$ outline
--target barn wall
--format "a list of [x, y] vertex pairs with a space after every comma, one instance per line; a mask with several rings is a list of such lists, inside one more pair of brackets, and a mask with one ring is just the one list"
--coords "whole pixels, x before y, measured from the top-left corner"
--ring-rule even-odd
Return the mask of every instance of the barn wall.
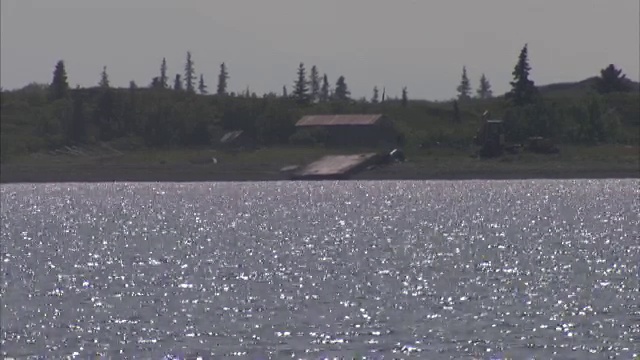
[[354, 146], [377, 147], [383, 145], [383, 143], [395, 144], [397, 139], [397, 133], [392, 129], [383, 126], [375, 125], [357, 125], [351, 126], [347, 125], [337, 126], [315, 127], [314, 128], [326, 130], [327, 136], [327, 145], [336, 146]]

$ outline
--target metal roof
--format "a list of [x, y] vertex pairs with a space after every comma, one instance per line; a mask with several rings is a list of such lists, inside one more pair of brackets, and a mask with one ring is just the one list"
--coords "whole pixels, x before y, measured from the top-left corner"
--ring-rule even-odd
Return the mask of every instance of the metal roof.
[[384, 116], [381, 114], [349, 114], [347, 115], [308, 115], [301, 118], [295, 125], [299, 127], [310, 126], [330, 126], [353, 125], [373, 125]]

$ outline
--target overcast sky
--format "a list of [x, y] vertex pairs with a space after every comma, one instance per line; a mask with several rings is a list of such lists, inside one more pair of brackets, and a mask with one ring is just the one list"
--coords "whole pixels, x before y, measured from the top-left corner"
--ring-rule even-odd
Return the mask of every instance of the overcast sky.
[[445, 99], [453, 97], [465, 64], [474, 89], [482, 72], [486, 74], [496, 93], [506, 92], [519, 51], [525, 43], [529, 44], [533, 80], [538, 84], [580, 80], [598, 74], [600, 69], [611, 63], [621, 67], [628, 77], [637, 80], [640, 76], [640, 1], [636, 0], [472, 0], [227, 0], [1, 0], [0, 84], [4, 88], [17, 88], [32, 82], [50, 83], [55, 63], [61, 58], [66, 62], [70, 85], [92, 86], [97, 84], [102, 67], [106, 66], [113, 86], [127, 86], [130, 79], [146, 87], [158, 73], [161, 59], [166, 56], [171, 77], [183, 71], [186, 51], [191, 51], [198, 74], [202, 73], [210, 89], [215, 89], [220, 62], [228, 64], [230, 91], [242, 91], [248, 86], [259, 94], [270, 91], [281, 92], [283, 84], [291, 89], [299, 62], [304, 62], [308, 69], [314, 64], [334, 82], [343, 74], [354, 97], [370, 96], [373, 86], [386, 87], [389, 96], [399, 95], [403, 86], [407, 86], [410, 98]]

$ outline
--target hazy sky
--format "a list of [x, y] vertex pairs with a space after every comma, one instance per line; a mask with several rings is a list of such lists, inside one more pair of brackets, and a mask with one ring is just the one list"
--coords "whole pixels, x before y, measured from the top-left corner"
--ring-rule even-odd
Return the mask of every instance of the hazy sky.
[[186, 50], [192, 51], [197, 73], [203, 73], [210, 90], [215, 89], [220, 62], [228, 64], [230, 91], [242, 91], [248, 86], [259, 94], [268, 91], [280, 92], [284, 84], [290, 89], [294, 81], [298, 64], [303, 61], [308, 69], [315, 64], [333, 85], [339, 75], [344, 75], [354, 97], [371, 96], [373, 86], [386, 87], [389, 96], [399, 95], [403, 86], [407, 86], [410, 98], [447, 99], [453, 97], [465, 64], [474, 89], [482, 72], [486, 74], [496, 93], [506, 92], [519, 51], [525, 43], [529, 44], [533, 80], [538, 84], [580, 80], [598, 74], [600, 69], [611, 63], [618, 65], [633, 80], [640, 78], [640, 0], [471, 0], [227, 0], [1, 0], [0, 82], [3, 88], [17, 88], [32, 82], [50, 82], [55, 63], [61, 58], [66, 62], [70, 85], [91, 86], [97, 84], [102, 67], [106, 64], [113, 86], [127, 86], [130, 80], [145, 86], [158, 74], [161, 58], [166, 57], [171, 77], [183, 72]]

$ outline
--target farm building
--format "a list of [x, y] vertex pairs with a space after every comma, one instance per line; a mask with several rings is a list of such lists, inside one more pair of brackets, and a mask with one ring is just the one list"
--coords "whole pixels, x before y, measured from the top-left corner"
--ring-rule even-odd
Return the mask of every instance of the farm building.
[[389, 118], [381, 114], [347, 114], [345, 115], [308, 115], [301, 118], [296, 124], [296, 130], [299, 132], [305, 131], [317, 134], [321, 134], [322, 140], [326, 145], [343, 146], [395, 146], [399, 143], [400, 135]]

